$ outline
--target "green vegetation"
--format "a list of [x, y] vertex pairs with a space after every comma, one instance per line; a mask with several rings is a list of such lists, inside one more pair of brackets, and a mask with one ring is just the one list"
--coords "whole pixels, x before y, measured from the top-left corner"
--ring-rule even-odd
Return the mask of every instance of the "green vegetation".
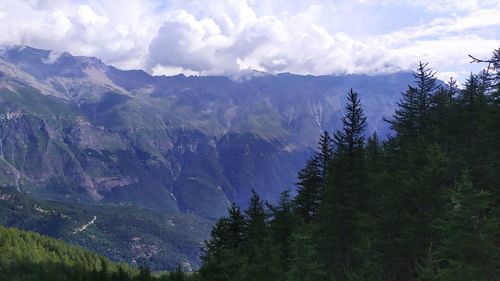
[[[173, 270], [180, 264], [194, 268], [199, 267], [199, 257], [202, 240], [208, 235], [213, 221], [189, 214], [166, 214], [158, 211], [130, 206], [111, 206], [36, 200], [12, 189], [0, 188], [0, 225], [33, 231], [80, 246], [119, 262], [148, 266], [154, 271], [161, 270]], [[90, 222], [95, 215], [97, 219], [83, 231], [74, 233], [76, 229]]]
[[28, 86], [20, 87], [14, 92], [6, 89], [0, 89], [0, 94], [2, 98], [0, 105], [1, 111], [5, 113], [22, 113], [29, 112], [33, 115], [43, 118], [50, 123], [54, 123], [64, 124], [75, 119], [75, 118], [81, 114], [77, 108], [54, 97], [40, 94], [38, 90]]
[[105, 258], [78, 247], [72, 246], [57, 240], [31, 232], [27, 232], [12, 228], [5, 228], [0, 226], [0, 280], [18, 281], [64, 281], [69, 280], [90, 281], [180, 281], [190, 279], [179, 268], [171, 273], [153, 275], [147, 267], [134, 268], [124, 264], [113, 263]]
[[500, 49], [496, 49], [490, 62], [490, 68], [476, 75], [471, 75], [460, 91], [452, 79], [447, 85], [439, 85], [428, 65], [421, 62], [414, 76], [416, 84], [404, 92], [393, 117], [386, 120], [395, 133], [382, 143], [376, 134], [366, 139], [366, 120], [358, 95], [352, 89], [348, 94], [341, 128], [332, 134], [325, 132], [321, 137], [318, 150], [299, 174], [298, 193], [293, 200], [286, 191], [277, 205], [264, 204], [257, 194], [253, 194], [248, 207], [244, 212], [234, 205], [230, 208], [228, 216], [219, 220], [206, 244], [199, 276], [202, 281], [274, 280], [300, 281], [337, 280], [341, 281], [372, 280], [411, 281], [424, 280], [455, 281], [459, 280], [496, 281], [500, 274], [500, 87]]
[[[345, 114], [341, 119], [341, 128], [334, 132], [322, 134], [317, 151], [299, 173], [296, 196], [292, 199], [289, 191], [284, 191], [276, 204], [265, 203], [256, 192], [252, 192], [248, 208], [242, 212], [234, 203], [226, 216], [218, 220], [203, 248], [201, 269], [196, 274], [184, 275], [180, 268], [166, 275], [153, 275], [146, 266], [138, 269], [110, 262], [100, 256], [46, 237], [17, 230], [0, 228], [0, 280], [126, 280], [281, 281], [363, 280], [420, 281], [428, 280], [445, 281], [497, 281], [500, 274], [500, 119], [500, 48], [488, 62], [492, 68], [470, 77], [461, 90], [452, 79], [447, 85], [440, 85], [427, 65], [421, 63], [414, 76], [416, 82], [404, 92], [394, 115], [386, 120], [395, 133], [382, 142], [376, 134], [367, 138], [367, 120], [360, 100], [354, 89], [348, 92]], [[127, 250], [131, 255], [125, 260], [159, 267], [167, 263], [181, 264], [186, 260], [169, 260], [178, 253], [199, 255], [192, 249], [202, 247], [196, 239], [205, 232], [192, 226], [209, 225], [197, 216], [171, 215], [129, 206], [99, 206], [34, 200], [16, 191], [0, 189], [1, 224], [47, 233], [54, 237], [94, 249], [101, 254], [122, 259], [117, 251]], [[266, 143], [256, 142], [255, 148], [247, 145], [233, 146], [228, 141], [224, 155], [240, 149], [249, 157], [235, 159], [231, 169], [192, 154], [183, 158], [195, 170], [183, 169], [177, 188], [190, 187], [194, 192], [179, 191], [180, 199], [196, 197], [209, 182], [195, 178], [203, 174], [199, 166], [191, 165], [196, 160], [211, 166], [210, 173], [224, 185], [223, 176], [240, 173], [235, 189], [252, 182], [245, 169], [251, 165], [274, 173], [281, 168], [263, 164], [268, 154], [262, 152]], [[37, 144], [28, 151], [45, 147], [44, 129], [38, 134], [29, 134], [29, 140]], [[153, 163], [158, 155], [137, 150], [135, 157], [147, 163]], [[218, 188], [211, 185], [211, 192], [202, 195], [218, 199]], [[197, 212], [196, 205], [178, 204], [187, 211]], [[125, 153], [119, 161], [134, 163], [132, 155]], [[155, 188], [154, 181], [136, 183], [144, 188]], [[85, 150], [87, 154], [95, 154], [99, 157], [112, 156], [92, 150]], [[128, 164], [127, 172], [140, 170], [139, 165]], [[54, 182], [55, 187], [68, 185], [62, 180]], [[194, 142], [176, 143], [183, 149]], [[120, 100], [111, 99], [110, 105], [121, 104]], [[127, 191], [120, 196], [136, 196]], [[200, 151], [211, 146], [199, 146]]]

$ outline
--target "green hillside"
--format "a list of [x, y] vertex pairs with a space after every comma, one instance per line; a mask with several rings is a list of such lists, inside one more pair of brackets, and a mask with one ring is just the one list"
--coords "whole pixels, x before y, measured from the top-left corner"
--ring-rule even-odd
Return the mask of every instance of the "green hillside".
[[123, 264], [113, 263], [103, 257], [82, 248], [70, 245], [64, 242], [60, 241], [32, 232], [28, 232], [12, 228], [7, 228], [0, 226], [0, 280], [21, 281], [38, 280], [36, 281], [49, 280], [53, 281], [60, 280], [101, 280], [100, 276], [105, 275], [118, 274], [134, 276], [138, 274], [138, 270]]
[[[180, 265], [189, 270], [198, 268], [201, 243], [208, 234], [213, 222], [190, 214], [166, 214], [158, 211], [143, 209], [132, 206], [116, 206], [94, 205], [38, 200], [8, 188], [0, 188], [0, 225], [33, 231], [83, 247], [117, 261], [140, 265], [147, 265], [153, 270], [173, 269]], [[85, 229], [81, 230], [84, 225], [88, 225]]]
[[0, 226], [0, 281], [156, 281], [175, 281], [190, 280], [190, 277], [183, 273], [179, 268], [170, 273], [153, 273], [146, 267], [137, 268], [124, 264], [112, 262], [101, 256], [79, 247], [32, 232], [23, 231], [15, 228], [7, 228]]

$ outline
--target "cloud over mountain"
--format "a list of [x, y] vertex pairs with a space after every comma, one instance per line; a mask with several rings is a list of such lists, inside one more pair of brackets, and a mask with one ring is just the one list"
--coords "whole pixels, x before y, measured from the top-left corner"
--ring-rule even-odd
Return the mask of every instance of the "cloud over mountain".
[[125, 68], [140, 68], [155, 74], [229, 74], [248, 69], [270, 72], [289, 72], [305, 74], [346, 73], [370, 73], [412, 68], [420, 60], [432, 61], [442, 75], [458, 75], [468, 62], [466, 54], [473, 53], [478, 56], [488, 56], [490, 51], [500, 45], [500, 1], [451, 1], [447, 0], [429, 1], [373, 1], [369, 0], [349, 1], [257, 1], [253, 0], [187, 1], [130, 0], [125, 3], [114, 1], [31, 0], [27, 1], [6, 1], [0, 4], [0, 44], [20, 44], [99, 57], [108, 63]]

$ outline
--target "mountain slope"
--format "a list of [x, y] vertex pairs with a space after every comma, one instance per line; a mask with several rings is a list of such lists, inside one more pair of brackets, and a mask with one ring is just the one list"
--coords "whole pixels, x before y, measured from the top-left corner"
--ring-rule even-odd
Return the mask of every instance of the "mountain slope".
[[[225, 214], [230, 202], [245, 206], [253, 188], [267, 200], [275, 201], [281, 191], [294, 186], [297, 173], [316, 146], [320, 131], [336, 129], [342, 112], [345, 93], [352, 87], [359, 92], [369, 121], [369, 129], [383, 136], [388, 132], [382, 117], [391, 115], [396, 100], [412, 79], [411, 73], [399, 73], [376, 76], [357, 75], [335, 76], [306, 76], [287, 74], [270, 75], [262, 73], [237, 77], [218, 77], [152, 76], [142, 71], [123, 71], [104, 64], [96, 58], [74, 56], [68, 53], [58, 54], [28, 47], [11, 47], [0, 50], [0, 190], [18, 190], [17, 198], [27, 198], [27, 205], [0, 200], [0, 208], [7, 208], [0, 217], [1, 224], [36, 231], [80, 245], [119, 261], [155, 264], [155, 269], [172, 268], [180, 263], [197, 268], [200, 243], [206, 237], [214, 220]], [[56, 212], [40, 213], [34, 205]], [[71, 233], [87, 224], [86, 230]]]
[[199, 265], [199, 255], [203, 240], [207, 237], [213, 222], [193, 215], [185, 214], [167, 214], [151, 210], [142, 209], [131, 206], [100, 206], [80, 204], [67, 204], [62, 202], [37, 200], [13, 190], [0, 189], [0, 225], [33, 231], [86, 248], [120, 262], [139, 265], [147, 265], [154, 270], [174, 269], [180, 264], [187, 270], [196, 269]]
[[[250, 190], [255, 189], [267, 199], [274, 200], [280, 191], [293, 185], [297, 171], [315, 146], [320, 131], [335, 129], [341, 112], [344, 93], [351, 87], [360, 92], [370, 121], [370, 129], [384, 135], [388, 130], [381, 120], [391, 112], [398, 94], [412, 80], [409, 72], [380, 76], [302, 76], [289, 74], [261, 75], [234, 81], [226, 77], [153, 77], [141, 71], [121, 71], [94, 58], [78, 57], [65, 53], [55, 56], [50, 52], [26, 47], [7, 48], [0, 54], [0, 86], [1, 132], [0, 182], [37, 193], [45, 197], [105, 203], [130, 203], [171, 212], [194, 212], [207, 217], [215, 218], [223, 214], [229, 200], [245, 205]], [[269, 167], [273, 167], [273, 174], [269, 174]], [[201, 192], [203, 197], [193, 196]], [[203, 208], [203, 202], [211, 202]]]
[[98, 273], [106, 268], [105, 274], [121, 271], [124, 274], [137, 275], [137, 270], [124, 265], [109, 262], [105, 258], [78, 247], [72, 246], [62, 242], [31, 232], [27, 232], [12, 228], [5, 228], [0, 225], [0, 280], [8, 280], [12, 281], [19, 280], [91, 280], [92, 277], [100, 277]]

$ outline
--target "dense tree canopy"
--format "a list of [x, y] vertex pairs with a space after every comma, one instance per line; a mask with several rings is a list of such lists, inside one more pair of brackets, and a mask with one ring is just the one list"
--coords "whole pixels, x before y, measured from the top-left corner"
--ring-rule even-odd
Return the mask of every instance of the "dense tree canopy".
[[187, 280], [188, 276], [178, 270], [169, 274], [153, 276], [147, 267], [134, 268], [127, 265], [111, 262], [105, 258], [78, 247], [69, 245], [67, 243], [34, 233], [11, 228], [0, 227], [0, 281], [100, 281], [176, 281]]
[[[427, 280], [473, 280], [496, 281], [500, 275], [500, 69], [500, 48], [489, 59], [475, 61], [489, 63], [488, 71], [470, 75], [461, 90], [453, 79], [446, 85], [438, 83], [427, 63], [420, 63], [414, 75], [415, 81], [402, 96], [394, 115], [386, 120], [395, 132], [382, 142], [375, 133], [367, 139], [366, 121], [360, 100], [354, 90], [349, 91], [341, 128], [332, 134], [325, 132], [321, 135], [318, 149], [298, 175], [297, 196], [292, 200], [286, 191], [277, 205], [263, 204], [255, 193], [248, 209], [235, 220], [233, 214], [220, 220], [208, 245], [200, 275], [201, 280], [265, 280], [264, 276], [276, 280], [392, 280], [396, 281]], [[222, 238], [232, 236], [230, 229], [222, 230], [220, 224], [238, 222], [241, 239], [237, 246], [231, 245], [231, 239]], [[225, 256], [212, 254], [218, 249], [228, 249]], [[214, 249], [214, 243], [223, 243]]]

